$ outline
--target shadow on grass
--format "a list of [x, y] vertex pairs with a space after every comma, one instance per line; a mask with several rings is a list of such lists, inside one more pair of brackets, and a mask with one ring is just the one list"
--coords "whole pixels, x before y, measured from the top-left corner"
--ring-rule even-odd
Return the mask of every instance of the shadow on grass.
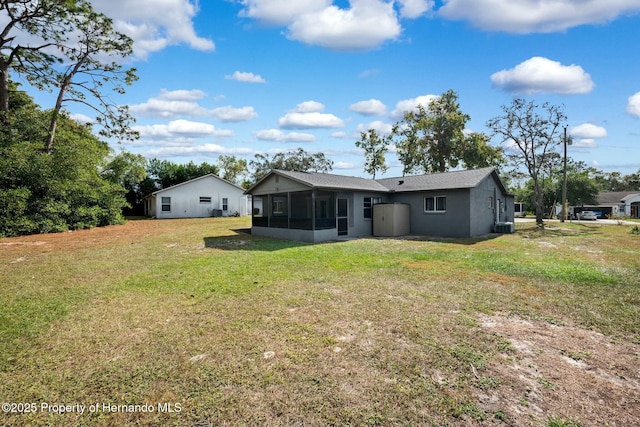
[[203, 237], [205, 248], [231, 251], [235, 250], [242, 251], [265, 251], [269, 252], [310, 245], [309, 243], [286, 240], [282, 240], [256, 236], [251, 236], [251, 229], [233, 229], [234, 235]]

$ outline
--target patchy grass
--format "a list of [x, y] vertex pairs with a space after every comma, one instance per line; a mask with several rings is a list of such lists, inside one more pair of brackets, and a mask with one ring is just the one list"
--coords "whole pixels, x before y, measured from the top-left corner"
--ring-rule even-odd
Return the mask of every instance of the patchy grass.
[[[637, 340], [640, 335], [640, 256], [640, 240], [625, 227], [563, 224], [561, 228], [519, 228], [518, 233], [481, 239], [367, 239], [313, 245], [253, 237], [242, 231], [250, 226], [247, 218], [211, 218], [190, 220], [132, 221], [122, 226], [0, 240], [0, 370], [0, 394], [6, 402], [37, 403], [38, 412], [0, 414], [0, 424], [15, 425], [437, 425], [483, 422], [507, 425], [518, 421], [508, 408], [488, 409], [477, 395], [505, 385], [487, 369], [490, 362], [514, 355], [516, 348], [504, 337], [482, 332], [477, 320], [480, 313], [510, 313], [560, 326], [566, 321], [620, 339]], [[42, 410], [41, 403], [86, 405], [85, 413], [58, 413]], [[589, 360], [588, 352], [566, 352], [575, 361]], [[557, 381], [540, 377], [542, 388]], [[89, 405], [99, 403], [97, 410], [89, 414]], [[134, 412], [121, 405], [138, 405]]]

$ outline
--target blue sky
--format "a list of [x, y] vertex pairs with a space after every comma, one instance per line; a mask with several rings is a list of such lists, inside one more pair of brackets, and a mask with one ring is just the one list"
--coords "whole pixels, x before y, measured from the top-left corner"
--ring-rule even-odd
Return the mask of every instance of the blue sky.
[[[373, 128], [385, 134], [404, 112], [451, 88], [458, 93], [462, 111], [472, 116], [467, 129], [487, 133], [486, 120], [501, 114], [501, 107], [516, 97], [565, 105], [569, 130], [576, 143], [568, 149], [571, 157], [603, 170], [630, 173], [640, 170], [640, 0], [386, 0], [208, 0], [197, 3], [186, 0], [95, 0], [94, 7], [114, 18], [118, 29], [134, 37], [135, 56], [130, 65], [138, 69], [139, 80], [115, 101], [130, 105], [141, 140], [113, 147], [181, 163], [190, 161], [215, 163], [220, 154], [252, 159], [256, 153], [271, 153], [301, 147], [309, 152], [323, 152], [334, 161], [334, 173], [363, 176], [363, 155], [354, 147], [361, 131]], [[394, 152], [386, 156], [390, 169], [384, 177], [402, 174]], [[89, 112], [76, 105], [67, 105], [68, 112], [80, 119]], [[51, 107], [45, 95], [33, 93], [44, 108]]]

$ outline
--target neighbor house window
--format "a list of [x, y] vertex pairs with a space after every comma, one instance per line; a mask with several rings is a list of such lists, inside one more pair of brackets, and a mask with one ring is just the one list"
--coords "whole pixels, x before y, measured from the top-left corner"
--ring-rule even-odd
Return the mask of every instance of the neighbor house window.
[[211, 203], [212, 198], [210, 197], [204, 197], [202, 196], [199, 198], [199, 202], [202, 203]]
[[425, 197], [424, 202], [424, 208], [425, 212], [442, 212], [446, 211], [446, 196], [437, 196], [433, 197]]
[[170, 212], [171, 210], [171, 197], [162, 197], [161, 200], [161, 210], [164, 212]]
[[364, 197], [364, 206], [363, 204], [364, 212], [364, 216], [362, 216], [366, 219], [372, 219], [372, 215], [373, 205], [381, 203], [381, 198], [379, 197]]
[[222, 210], [224, 211], [228, 211], [228, 198], [222, 198]]

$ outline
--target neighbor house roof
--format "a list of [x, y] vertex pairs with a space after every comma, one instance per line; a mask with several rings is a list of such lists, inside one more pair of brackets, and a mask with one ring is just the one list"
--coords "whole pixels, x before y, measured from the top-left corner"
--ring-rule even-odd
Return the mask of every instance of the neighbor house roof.
[[599, 193], [597, 197], [597, 201], [598, 205], [604, 205], [619, 204], [624, 203], [625, 199], [627, 199], [631, 197], [640, 195], [640, 192], [624, 191], [620, 192], [603, 192]]
[[490, 175], [494, 174], [503, 191], [507, 192], [493, 167], [479, 169], [439, 173], [426, 175], [389, 178], [374, 180], [365, 178], [312, 172], [298, 172], [274, 170], [246, 191], [248, 193], [261, 184], [266, 178], [272, 174], [280, 175], [313, 188], [339, 190], [351, 190], [381, 192], [401, 192], [471, 188], [476, 187], [479, 183]]
[[243, 191], [245, 190], [241, 187], [228, 181], [213, 174], [208, 174], [193, 179], [188, 181], [183, 182], [169, 187], [158, 190], [152, 193], [147, 197], [156, 195], [165, 191], [189, 184], [200, 180], [205, 179], [210, 177], [220, 181], [221, 182], [237, 188], [239, 190]]

